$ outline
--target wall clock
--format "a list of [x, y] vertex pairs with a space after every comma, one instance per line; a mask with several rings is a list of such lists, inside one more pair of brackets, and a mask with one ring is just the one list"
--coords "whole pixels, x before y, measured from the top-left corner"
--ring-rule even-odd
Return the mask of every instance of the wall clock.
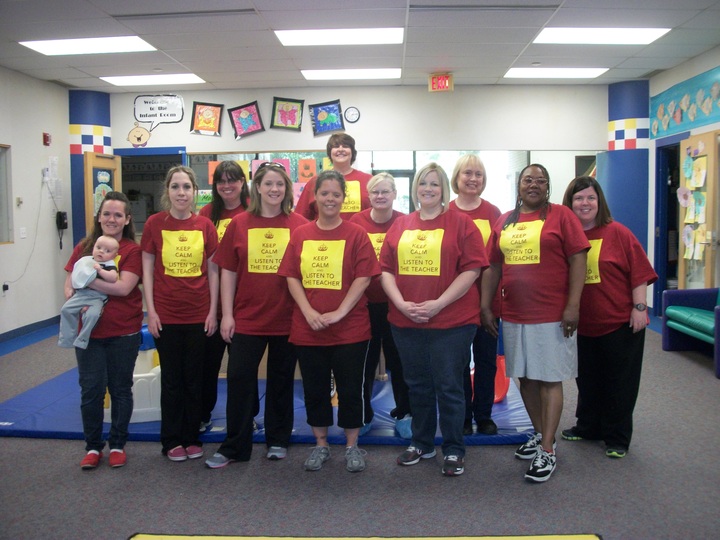
[[358, 121], [360, 117], [360, 112], [358, 108], [354, 107], [347, 107], [344, 112], [344, 117], [346, 121], [350, 123], [354, 123]]

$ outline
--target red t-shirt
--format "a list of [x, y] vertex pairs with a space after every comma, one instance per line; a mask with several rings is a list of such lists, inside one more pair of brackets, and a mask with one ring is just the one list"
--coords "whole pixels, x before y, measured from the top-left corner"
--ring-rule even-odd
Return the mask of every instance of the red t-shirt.
[[286, 278], [278, 275], [277, 270], [285, 252], [292, 232], [299, 226], [307, 223], [306, 219], [295, 213], [268, 218], [254, 215], [245, 211], [231, 221], [213, 259], [222, 269], [237, 273], [237, 284], [233, 306], [236, 333], [251, 335], [289, 335], [292, 311], [294, 303], [288, 289]]
[[545, 221], [540, 220], [540, 211], [519, 215], [518, 222], [503, 229], [503, 225], [510, 212], [504, 214], [496, 221], [489, 245], [490, 263], [502, 265], [502, 318], [509, 322], [523, 324], [536, 324], [560, 321], [568, 300], [569, 272], [568, 257], [590, 248], [578, 218], [568, 207], [555, 204], [549, 204]]
[[[379, 260], [381, 250], [387, 232], [398, 217], [405, 215], [393, 209], [391, 218], [386, 223], [376, 223], [371, 217], [372, 207], [354, 215], [350, 218], [350, 222], [360, 225], [367, 233]], [[376, 276], [372, 280], [366, 291], [366, 295], [370, 303], [387, 303], [388, 299], [380, 283], [380, 276]]]
[[[380, 269], [374, 250], [365, 232], [360, 226], [345, 221], [333, 230], [321, 230], [314, 221], [298, 227], [293, 233], [277, 274], [286, 277], [291, 277], [301, 280], [309, 303], [319, 313], [333, 312], [342, 303], [355, 279], [379, 275]], [[296, 345], [325, 346], [355, 343], [371, 338], [367, 298], [363, 294], [354, 307], [343, 320], [322, 331], [314, 331], [308, 324], [299, 307], [295, 303], [289, 340]]]
[[142, 251], [156, 256], [153, 273], [153, 300], [161, 322], [169, 324], [185, 324], [204, 323], [210, 307], [210, 298], [207, 269], [208, 261], [218, 247], [217, 232], [213, 224], [208, 218], [194, 214], [186, 220], [178, 220], [168, 212], [160, 212], [149, 217], [144, 228], [141, 243]]
[[[449, 202], [449, 209], [465, 214], [472, 219], [482, 234], [484, 245], [487, 246], [492, 230], [493, 226], [501, 214], [499, 208], [485, 200], [481, 198], [482, 202], [479, 207], [472, 210], [465, 210], [458, 207], [455, 200]], [[499, 314], [501, 309], [501, 298], [499, 290], [493, 300], [492, 308], [494, 313]], [[481, 277], [476, 282], [476, 283], [481, 300]]]
[[632, 290], [643, 283], [649, 285], [655, 282], [658, 278], [638, 240], [628, 228], [617, 222], [584, 231], [591, 245], [588, 255], [588, 271], [581, 299], [578, 334], [593, 337], [605, 335], [618, 329], [623, 325], [628, 325], [633, 307]]
[[[371, 207], [367, 187], [367, 183], [372, 177], [371, 175], [354, 169], [344, 177], [346, 182], [346, 195], [340, 215], [342, 219], [348, 220], [354, 214], [363, 210]], [[314, 192], [317, 175], [308, 181], [303, 190], [294, 211], [313, 221], [318, 218], [317, 206]]]
[[[143, 317], [142, 294], [137, 285], [126, 297], [108, 295], [108, 300], [104, 307], [103, 313], [92, 332], [90, 337], [98, 339], [123, 336], [139, 332], [142, 326]], [[142, 263], [140, 246], [135, 242], [126, 238], [122, 238], [119, 243], [119, 250], [115, 260], [121, 280], [123, 273], [132, 273], [142, 279]], [[66, 272], [72, 272], [73, 266], [82, 256], [80, 243], [75, 247], [65, 268]]]
[[[398, 218], [386, 235], [380, 258], [382, 271], [394, 274], [398, 289], [405, 300], [417, 303], [438, 298], [462, 272], [487, 267], [488, 263], [480, 231], [470, 218], [460, 213], [447, 211], [432, 220], [421, 220], [418, 211]], [[480, 306], [477, 288], [473, 285], [466, 294], [441, 311], [426, 324], [417, 324], [406, 318], [390, 301], [388, 319], [395, 327], [445, 329], [471, 324], [480, 325]]]
[[[224, 208], [221, 212], [218, 223], [216, 227], [218, 234], [218, 241], [221, 241], [232, 218], [241, 213], [245, 212], [245, 208], [241, 205], [230, 210]], [[212, 221], [211, 215], [213, 207], [213, 203], [209, 203], [201, 208], [198, 213], [200, 215], [206, 217]]]

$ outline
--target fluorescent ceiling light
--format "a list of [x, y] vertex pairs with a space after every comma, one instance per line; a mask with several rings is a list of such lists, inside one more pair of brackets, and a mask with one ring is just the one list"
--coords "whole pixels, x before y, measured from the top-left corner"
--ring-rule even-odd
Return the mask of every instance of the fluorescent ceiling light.
[[153, 51], [157, 49], [137, 36], [121, 36], [114, 37], [90, 38], [19, 42], [20, 44], [47, 56], [93, 54], [135, 52]]
[[364, 28], [362, 29], [328, 29], [296, 30], [274, 31], [283, 46], [352, 45], [403, 44], [404, 34], [403, 28]]
[[544, 28], [533, 43], [556, 44], [597, 44], [620, 45], [645, 45], [653, 42], [670, 31], [670, 28]]
[[308, 80], [351, 80], [374, 79], [397, 79], [401, 77], [401, 68], [382, 68], [380, 69], [340, 69], [318, 70], [301, 70], [302, 75]]
[[162, 75], [149, 75], [127, 76], [116, 76], [100, 77], [100, 79], [116, 86], [136, 86], [159, 85], [194, 84], [204, 83], [205, 81], [194, 74], [164, 74]]
[[508, 78], [560, 79], [588, 79], [597, 77], [608, 71], [608, 68], [511, 68], [503, 77]]

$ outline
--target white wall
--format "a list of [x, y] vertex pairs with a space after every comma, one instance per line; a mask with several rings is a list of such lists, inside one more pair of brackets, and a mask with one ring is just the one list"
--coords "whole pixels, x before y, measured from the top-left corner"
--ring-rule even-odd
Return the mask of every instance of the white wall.
[[[68, 119], [68, 91], [58, 85], [36, 80], [6, 69], [0, 68], [0, 133], [0, 144], [11, 145], [11, 186], [13, 234], [14, 241], [0, 245], [0, 283], [9, 282], [9, 290], [0, 297], [0, 334], [57, 316], [63, 301], [64, 266], [71, 252], [71, 235], [66, 231], [61, 252], [55, 224], [55, 208], [42, 181], [41, 170], [46, 167], [51, 156], [58, 156], [58, 176], [62, 179], [65, 190], [59, 203], [60, 210], [70, 212], [70, 183]], [[50, 133], [52, 137], [51, 147], [42, 146], [42, 132]], [[20, 239], [19, 228], [26, 228], [27, 238]], [[13, 203], [18, 196], [24, 201], [19, 208]]]
[[[313, 137], [307, 105], [340, 99], [342, 107], [356, 106], [362, 115], [356, 124], [346, 124], [346, 131], [355, 138], [358, 150], [546, 150], [605, 149], [607, 145], [607, 86], [582, 86], [456, 86], [453, 93], [429, 93], [425, 87], [358, 87], [240, 90], [201, 92], [178, 92], [185, 104], [185, 118], [179, 124], [162, 124], [153, 129], [148, 147], [186, 146], [188, 152], [219, 153], [294, 150], [324, 150], [328, 135]], [[134, 101], [137, 94], [111, 94], [113, 145], [117, 148], [130, 148], [127, 135], [134, 126]], [[274, 96], [305, 100], [303, 127], [300, 133], [269, 128]], [[193, 101], [224, 104], [220, 138], [189, 133]], [[235, 140], [227, 109], [257, 100], [266, 131]]]

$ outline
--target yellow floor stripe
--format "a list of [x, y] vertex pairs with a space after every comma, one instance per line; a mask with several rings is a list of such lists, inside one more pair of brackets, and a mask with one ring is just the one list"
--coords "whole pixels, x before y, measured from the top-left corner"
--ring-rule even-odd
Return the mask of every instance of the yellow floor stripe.
[[441, 537], [278, 537], [256, 536], [218, 536], [196, 535], [169, 535], [147, 534], [138, 534], [131, 537], [132, 540], [182, 540], [186, 539], [201, 540], [310, 540], [328, 540], [328, 538], [340, 538], [343, 540], [385, 540], [388, 538], [392, 538], [396, 540], [535, 540], [551, 540], [555, 539], [566, 540], [596, 540], [600, 538], [597, 534], [544, 535], [516, 536], [463, 536]]

